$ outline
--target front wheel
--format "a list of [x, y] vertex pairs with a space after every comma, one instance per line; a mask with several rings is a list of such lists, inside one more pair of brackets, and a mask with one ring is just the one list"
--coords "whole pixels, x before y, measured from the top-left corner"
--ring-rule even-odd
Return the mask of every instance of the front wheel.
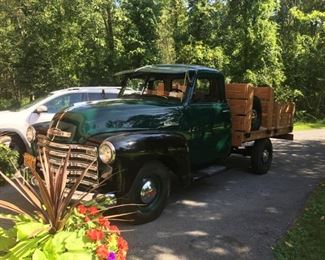
[[135, 213], [131, 215], [131, 219], [133, 220], [135, 224], [141, 224], [149, 222], [157, 218], [162, 212], [168, 200], [169, 195], [170, 191], [170, 183], [169, 172], [167, 168], [162, 164], [158, 162], [151, 162], [145, 164], [140, 170], [137, 175], [134, 181], [131, 189], [128, 194], [128, 201], [131, 203], [140, 204], [135, 208]]
[[271, 141], [269, 138], [265, 138], [267, 139], [263, 139], [257, 140], [255, 141], [253, 147], [252, 146], [251, 163], [252, 169], [255, 174], [266, 174], [270, 168], [272, 163], [273, 155], [273, 149]]

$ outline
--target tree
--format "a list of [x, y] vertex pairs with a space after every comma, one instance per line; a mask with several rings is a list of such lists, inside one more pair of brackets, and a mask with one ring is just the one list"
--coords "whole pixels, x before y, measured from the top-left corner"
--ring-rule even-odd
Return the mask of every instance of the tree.
[[225, 25], [225, 29], [224, 33], [225, 37], [226, 53], [229, 57], [231, 61], [227, 70], [233, 81], [241, 82], [240, 81], [271, 85], [277, 88], [281, 85], [285, 78], [283, 71], [283, 66], [281, 58], [281, 48], [278, 41], [277, 34], [277, 26], [273, 18], [274, 14], [277, 9], [277, 1], [273, 0], [229, 0], [227, 7], [227, 14], [228, 18]]
[[280, 25], [281, 38], [283, 47], [286, 51], [282, 53], [285, 67], [285, 72], [287, 77], [286, 84], [298, 90], [302, 93], [303, 98], [297, 100], [297, 104], [299, 111], [298, 116], [302, 116], [304, 119], [319, 118], [325, 115], [324, 111], [325, 81], [325, 45], [325, 5], [324, 1], [313, 0], [308, 2], [287, 0], [282, 2], [281, 11], [278, 17], [278, 21]]
[[125, 1], [122, 1], [121, 7], [125, 16], [124, 25], [122, 29], [123, 33], [122, 44], [123, 42], [123, 51], [122, 55], [124, 59], [124, 66], [129, 67], [135, 67], [158, 62], [157, 37], [158, 39], [156, 27], [157, 28], [160, 6], [160, 4], [155, 1], [149, 0], [136, 1], [138, 0], [129, 0]]

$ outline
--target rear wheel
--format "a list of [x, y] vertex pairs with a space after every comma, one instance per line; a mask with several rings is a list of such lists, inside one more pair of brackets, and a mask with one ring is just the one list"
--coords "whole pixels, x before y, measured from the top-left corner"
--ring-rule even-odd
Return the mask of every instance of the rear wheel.
[[151, 162], [145, 164], [140, 170], [137, 175], [135, 179], [132, 187], [128, 195], [128, 203], [140, 204], [131, 210], [136, 212], [129, 217], [134, 221], [135, 224], [141, 224], [149, 222], [157, 218], [162, 212], [168, 200], [169, 195], [170, 191], [170, 183], [169, 172], [167, 168], [162, 164], [158, 162]]
[[270, 168], [272, 163], [273, 155], [273, 149], [271, 141], [269, 138], [264, 139], [256, 140], [252, 148], [251, 161], [251, 165], [252, 169], [255, 174], [266, 174]]

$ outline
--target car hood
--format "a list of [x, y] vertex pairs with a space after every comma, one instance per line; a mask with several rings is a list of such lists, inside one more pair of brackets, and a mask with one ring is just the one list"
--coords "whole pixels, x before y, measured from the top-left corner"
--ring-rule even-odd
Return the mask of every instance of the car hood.
[[17, 112], [11, 111], [0, 111], [0, 128], [5, 128], [10, 127], [13, 125], [17, 125], [17, 124], [25, 122], [29, 114], [24, 111]]
[[[180, 105], [173, 102], [158, 100], [115, 99], [106, 101], [94, 102], [90, 102], [85, 104], [74, 106], [60, 113], [56, 114], [51, 124], [51, 128], [56, 129], [57, 136], [54, 133], [53, 139], [74, 143], [83, 143], [90, 137], [98, 134], [112, 132], [118, 132], [128, 130], [160, 129], [162, 128], [169, 129], [177, 126], [181, 115]], [[60, 131], [71, 133], [71, 137], [65, 138], [60, 136]]]

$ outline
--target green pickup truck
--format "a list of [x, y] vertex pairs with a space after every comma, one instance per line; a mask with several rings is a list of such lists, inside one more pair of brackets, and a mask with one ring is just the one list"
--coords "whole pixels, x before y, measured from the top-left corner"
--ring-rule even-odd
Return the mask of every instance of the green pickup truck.
[[[151, 65], [132, 70], [124, 71], [117, 74], [121, 79], [122, 88], [117, 99], [87, 102], [75, 105], [55, 115], [48, 128], [41, 124], [29, 128], [28, 135], [36, 154], [37, 146], [46, 148], [52, 169], [57, 169], [71, 148], [70, 160], [68, 169], [71, 178], [80, 175], [89, 164], [94, 161], [81, 184], [81, 190], [96, 186], [104, 178], [112, 176], [107, 182], [96, 190], [96, 194], [114, 195], [124, 203], [141, 204], [132, 217], [136, 223], [146, 223], [158, 217], [166, 205], [170, 191], [171, 183], [176, 181], [180, 184], [186, 186], [194, 180], [212, 173], [203, 169], [209, 165], [227, 157], [233, 152], [238, 152], [252, 156], [252, 168], [255, 173], [262, 174], [267, 172], [272, 162], [272, 145], [269, 137], [276, 135], [274, 131], [259, 135], [253, 144], [240, 149], [232, 144], [231, 112], [226, 98], [224, 76], [218, 70], [202, 66], [188, 65]], [[254, 104], [252, 110], [255, 116], [251, 120], [254, 127], [261, 122], [261, 105]], [[279, 139], [292, 129], [278, 133]]]

